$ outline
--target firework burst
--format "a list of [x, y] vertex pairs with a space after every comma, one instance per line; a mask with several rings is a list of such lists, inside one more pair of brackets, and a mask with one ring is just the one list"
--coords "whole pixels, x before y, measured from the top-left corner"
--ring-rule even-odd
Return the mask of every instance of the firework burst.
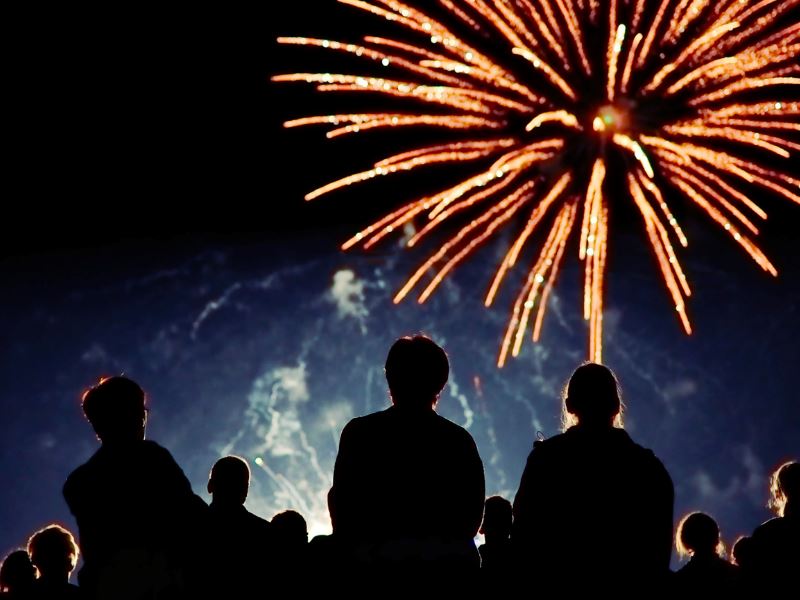
[[286, 127], [328, 123], [330, 138], [380, 128], [430, 127], [458, 137], [450, 143], [424, 146], [378, 160], [371, 169], [344, 177], [307, 194], [309, 200], [358, 182], [441, 163], [474, 163], [474, 173], [455, 185], [411, 201], [353, 236], [342, 248], [369, 247], [410, 224], [417, 227], [406, 242], [409, 248], [458, 214], [471, 215], [410, 277], [393, 299], [397, 303], [419, 287], [418, 302], [424, 302], [452, 270], [511, 221], [521, 224], [491, 283], [484, 303], [490, 307], [507, 272], [516, 264], [526, 243], [544, 222], [550, 229], [513, 305], [497, 365], [518, 354], [527, 331], [538, 341], [548, 300], [572, 234], [584, 267], [583, 315], [589, 324], [589, 358], [601, 361], [604, 282], [612, 200], [607, 192], [610, 177], [624, 181], [625, 197], [612, 202], [632, 201], [640, 215], [664, 282], [685, 332], [692, 333], [685, 300], [692, 292], [673, 245], [689, 243], [665, 199], [667, 187], [687, 199], [728, 232], [761, 268], [775, 276], [776, 269], [751, 238], [759, 232], [753, 221], [767, 215], [747, 194], [760, 186], [800, 204], [800, 180], [760, 165], [770, 154], [785, 162], [800, 146], [797, 142], [799, 104], [780, 95], [800, 83], [800, 23], [795, 15], [799, 0], [437, 0], [435, 14], [395, 0], [338, 0], [389, 21], [405, 32], [404, 39], [368, 36], [359, 44], [300, 37], [279, 38], [280, 43], [319, 47], [352, 55], [384, 69], [382, 77], [310, 72], [279, 75], [273, 80], [314, 83], [321, 92], [361, 92], [408, 101], [412, 112], [317, 115], [286, 122]]

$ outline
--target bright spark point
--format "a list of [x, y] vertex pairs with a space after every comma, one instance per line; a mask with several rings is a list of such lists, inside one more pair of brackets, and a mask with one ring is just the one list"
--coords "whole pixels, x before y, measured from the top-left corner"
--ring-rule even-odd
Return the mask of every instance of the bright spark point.
[[628, 119], [626, 114], [623, 110], [611, 105], [606, 105], [599, 109], [596, 116], [593, 121], [593, 129], [600, 133], [620, 131], [626, 129], [628, 125]]
[[[425, 145], [377, 160], [372, 169], [344, 177], [307, 194], [307, 200], [368, 179], [442, 163], [474, 164], [473, 174], [458, 183], [409, 202], [345, 241], [344, 250], [359, 244], [368, 249], [394, 231], [414, 230], [406, 245], [411, 247], [444, 224], [458, 223], [450, 237], [414, 272], [393, 299], [399, 302], [420, 285], [419, 302], [424, 302], [452, 270], [503, 228], [515, 222], [519, 228], [490, 286], [485, 302], [490, 307], [505, 276], [538, 228], [548, 228], [537, 259], [528, 267], [527, 278], [514, 303], [497, 365], [518, 354], [530, 323], [538, 341], [549, 297], [571, 235], [577, 230], [579, 259], [584, 262], [583, 316], [589, 323], [589, 359], [602, 360], [603, 299], [610, 217], [619, 201], [635, 203], [663, 280], [685, 332], [692, 332], [685, 301], [692, 294], [673, 245], [674, 238], [684, 247], [689, 244], [668, 203], [681, 196], [725, 230], [762, 269], [775, 276], [778, 271], [748, 235], [759, 233], [751, 217], [767, 215], [750, 197], [761, 187], [800, 205], [800, 180], [788, 174], [793, 153], [800, 151], [800, 102], [776, 96], [800, 84], [800, 29], [796, 9], [800, 0], [577, 0], [440, 0], [442, 21], [401, 0], [339, 0], [345, 4], [391, 21], [404, 36], [399, 39], [366, 36], [362, 45], [307, 38], [279, 38], [280, 43], [320, 47], [382, 64], [381, 77], [324, 73], [299, 73], [274, 76], [275, 81], [312, 83], [322, 92], [349, 92], [409, 102], [407, 113], [360, 113], [307, 117], [286, 122], [286, 126], [330, 124], [329, 138], [381, 128], [422, 127], [459, 134], [457, 141]], [[627, 181], [627, 197], [606, 194], [607, 168], [622, 169], [612, 179]], [[485, 51], [458, 36], [456, 30], [469, 30], [498, 41]], [[773, 170], [759, 164], [768, 157], [779, 166]]]

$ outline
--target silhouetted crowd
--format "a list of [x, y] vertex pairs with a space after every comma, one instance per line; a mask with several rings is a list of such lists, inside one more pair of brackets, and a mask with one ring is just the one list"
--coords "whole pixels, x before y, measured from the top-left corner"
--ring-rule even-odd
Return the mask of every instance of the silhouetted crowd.
[[[83, 395], [82, 407], [101, 444], [93, 456], [69, 475], [62, 493], [77, 523], [79, 545], [68, 529], [54, 523], [31, 535], [27, 548], [9, 553], [0, 567], [0, 598], [156, 600], [191, 598], [266, 598], [276, 593], [376, 596], [442, 593], [471, 597], [510, 593], [651, 597], [668, 596], [749, 597], [786, 589], [800, 563], [800, 463], [791, 460], [775, 470], [770, 483], [775, 517], [736, 542], [727, 561], [716, 521], [706, 513], [692, 512], [681, 519], [674, 537], [677, 551], [689, 560], [678, 572], [671, 572], [674, 490], [670, 475], [653, 452], [635, 443], [622, 426], [622, 407], [617, 379], [607, 367], [589, 362], [577, 368], [564, 390], [564, 433], [534, 443], [513, 502], [499, 496], [485, 497], [484, 468], [474, 440], [466, 430], [434, 412], [450, 373], [446, 352], [424, 335], [399, 338], [390, 349], [384, 368], [393, 406], [350, 421], [342, 431], [328, 502], [333, 533], [309, 540], [305, 518], [291, 509], [265, 520], [245, 509], [250, 477], [248, 462], [238, 456], [221, 457], [211, 468], [207, 489], [213, 498], [209, 506], [193, 492], [188, 480], [167, 449], [145, 438], [147, 402], [140, 385], [125, 377], [106, 378]], [[75, 586], [69, 582], [80, 553], [84, 560]], [[486, 541], [478, 548], [474, 541], [479, 531]]]

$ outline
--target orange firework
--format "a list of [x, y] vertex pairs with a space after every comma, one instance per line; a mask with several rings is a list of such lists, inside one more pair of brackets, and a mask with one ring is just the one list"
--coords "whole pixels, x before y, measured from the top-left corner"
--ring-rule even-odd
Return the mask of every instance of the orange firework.
[[[415, 271], [393, 299], [396, 303], [418, 288], [423, 303], [453, 269], [512, 220], [522, 225], [491, 281], [485, 304], [491, 306], [502, 280], [540, 224], [547, 221], [550, 230], [514, 304], [498, 358], [498, 366], [519, 352], [528, 327], [538, 341], [547, 303], [571, 235], [577, 230], [579, 259], [584, 262], [583, 315], [589, 323], [589, 358], [601, 361], [603, 300], [611, 201], [606, 190], [609, 178], [625, 182], [628, 199], [637, 207], [666, 286], [685, 332], [692, 333], [684, 299], [692, 293], [672, 243], [689, 244], [664, 197], [668, 186], [697, 206], [729, 233], [762, 269], [776, 276], [775, 268], [750, 237], [759, 233], [751, 215], [764, 219], [767, 215], [746, 193], [758, 185], [800, 204], [800, 180], [756, 163], [761, 156], [787, 162], [798, 145], [800, 104], [779, 95], [800, 84], [798, 0], [438, 0], [437, 16], [396, 0], [338, 0], [392, 22], [405, 35], [402, 40], [367, 35], [361, 44], [298, 37], [279, 38], [280, 43], [327, 48], [371, 62], [380, 73], [370, 76], [324, 73], [298, 73], [275, 76], [272, 80], [314, 83], [319, 91], [364, 92], [411, 101], [414, 112], [338, 114], [291, 120], [285, 126], [330, 124], [329, 138], [372, 129], [426, 126], [461, 134], [456, 142], [417, 148], [379, 160], [372, 169], [344, 177], [307, 194], [309, 200], [354, 183], [434, 164], [471, 162], [478, 165], [471, 176], [448, 188], [414, 200], [356, 234], [342, 246], [368, 248], [391, 233], [417, 225], [406, 242], [409, 248], [460, 212], [472, 216]], [[468, 39], [492, 39], [492, 52], [482, 51]], [[507, 52], [502, 61], [493, 59], [499, 48]]]

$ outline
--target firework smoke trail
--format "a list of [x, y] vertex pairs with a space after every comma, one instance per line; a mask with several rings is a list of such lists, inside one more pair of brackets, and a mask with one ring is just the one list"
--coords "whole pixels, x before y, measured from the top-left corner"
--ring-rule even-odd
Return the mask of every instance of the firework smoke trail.
[[[355, 183], [436, 164], [453, 163], [475, 164], [474, 174], [447, 189], [413, 200], [358, 233], [342, 247], [370, 246], [411, 224], [423, 224], [406, 242], [410, 248], [443, 224], [455, 223], [455, 232], [413, 273], [394, 298], [397, 303], [421, 285], [418, 301], [423, 303], [453, 269], [511, 222], [523, 222], [491, 284], [484, 304], [490, 307], [508, 270], [514, 266], [528, 240], [546, 223], [550, 230], [514, 304], [498, 358], [499, 367], [518, 353], [530, 325], [534, 341], [539, 339], [548, 298], [574, 230], [578, 230], [578, 258], [584, 262], [583, 314], [589, 325], [589, 359], [602, 359], [603, 299], [611, 215], [619, 198], [607, 191], [618, 180], [641, 215], [647, 237], [678, 318], [687, 334], [692, 332], [685, 302], [692, 292], [673, 243], [688, 246], [688, 240], [667, 203], [667, 195], [682, 196], [722, 227], [764, 271], [776, 276], [777, 270], [751, 238], [759, 232], [749, 213], [764, 220], [766, 213], [747, 195], [761, 187], [800, 205], [800, 181], [779, 169], [760, 167], [766, 159], [782, 167], [800, 147], [798, 142], [800, 103], [786, 97], [792, 87], [800, 85], [798, 0], [460, 0], [440, 0], [427, 11], [397, 0], [338, 0], [342, 3], [392, 22], [404, 39], [366, 36], [362, 44], [301, 37], [279, 37], [279, 43], [316, 47], [347, 54], [382, 69], [381, 77], [312, 72], [276, 75], [273, 81], [313, 83], [320, 92], [355, 92], [409, 101], [410, 112], [337, 114], [300, 118], [285, 122], [287, 127], [328, 124], [330, 138], [376, 129], [425, 127], [459, 137], [450, 143], [423, 146], [378, 160], [371, 169], [344, 177], [307, 194], [309, 200]], [[493, 40], [492, 51], [482, 50], [471, 39]]]

